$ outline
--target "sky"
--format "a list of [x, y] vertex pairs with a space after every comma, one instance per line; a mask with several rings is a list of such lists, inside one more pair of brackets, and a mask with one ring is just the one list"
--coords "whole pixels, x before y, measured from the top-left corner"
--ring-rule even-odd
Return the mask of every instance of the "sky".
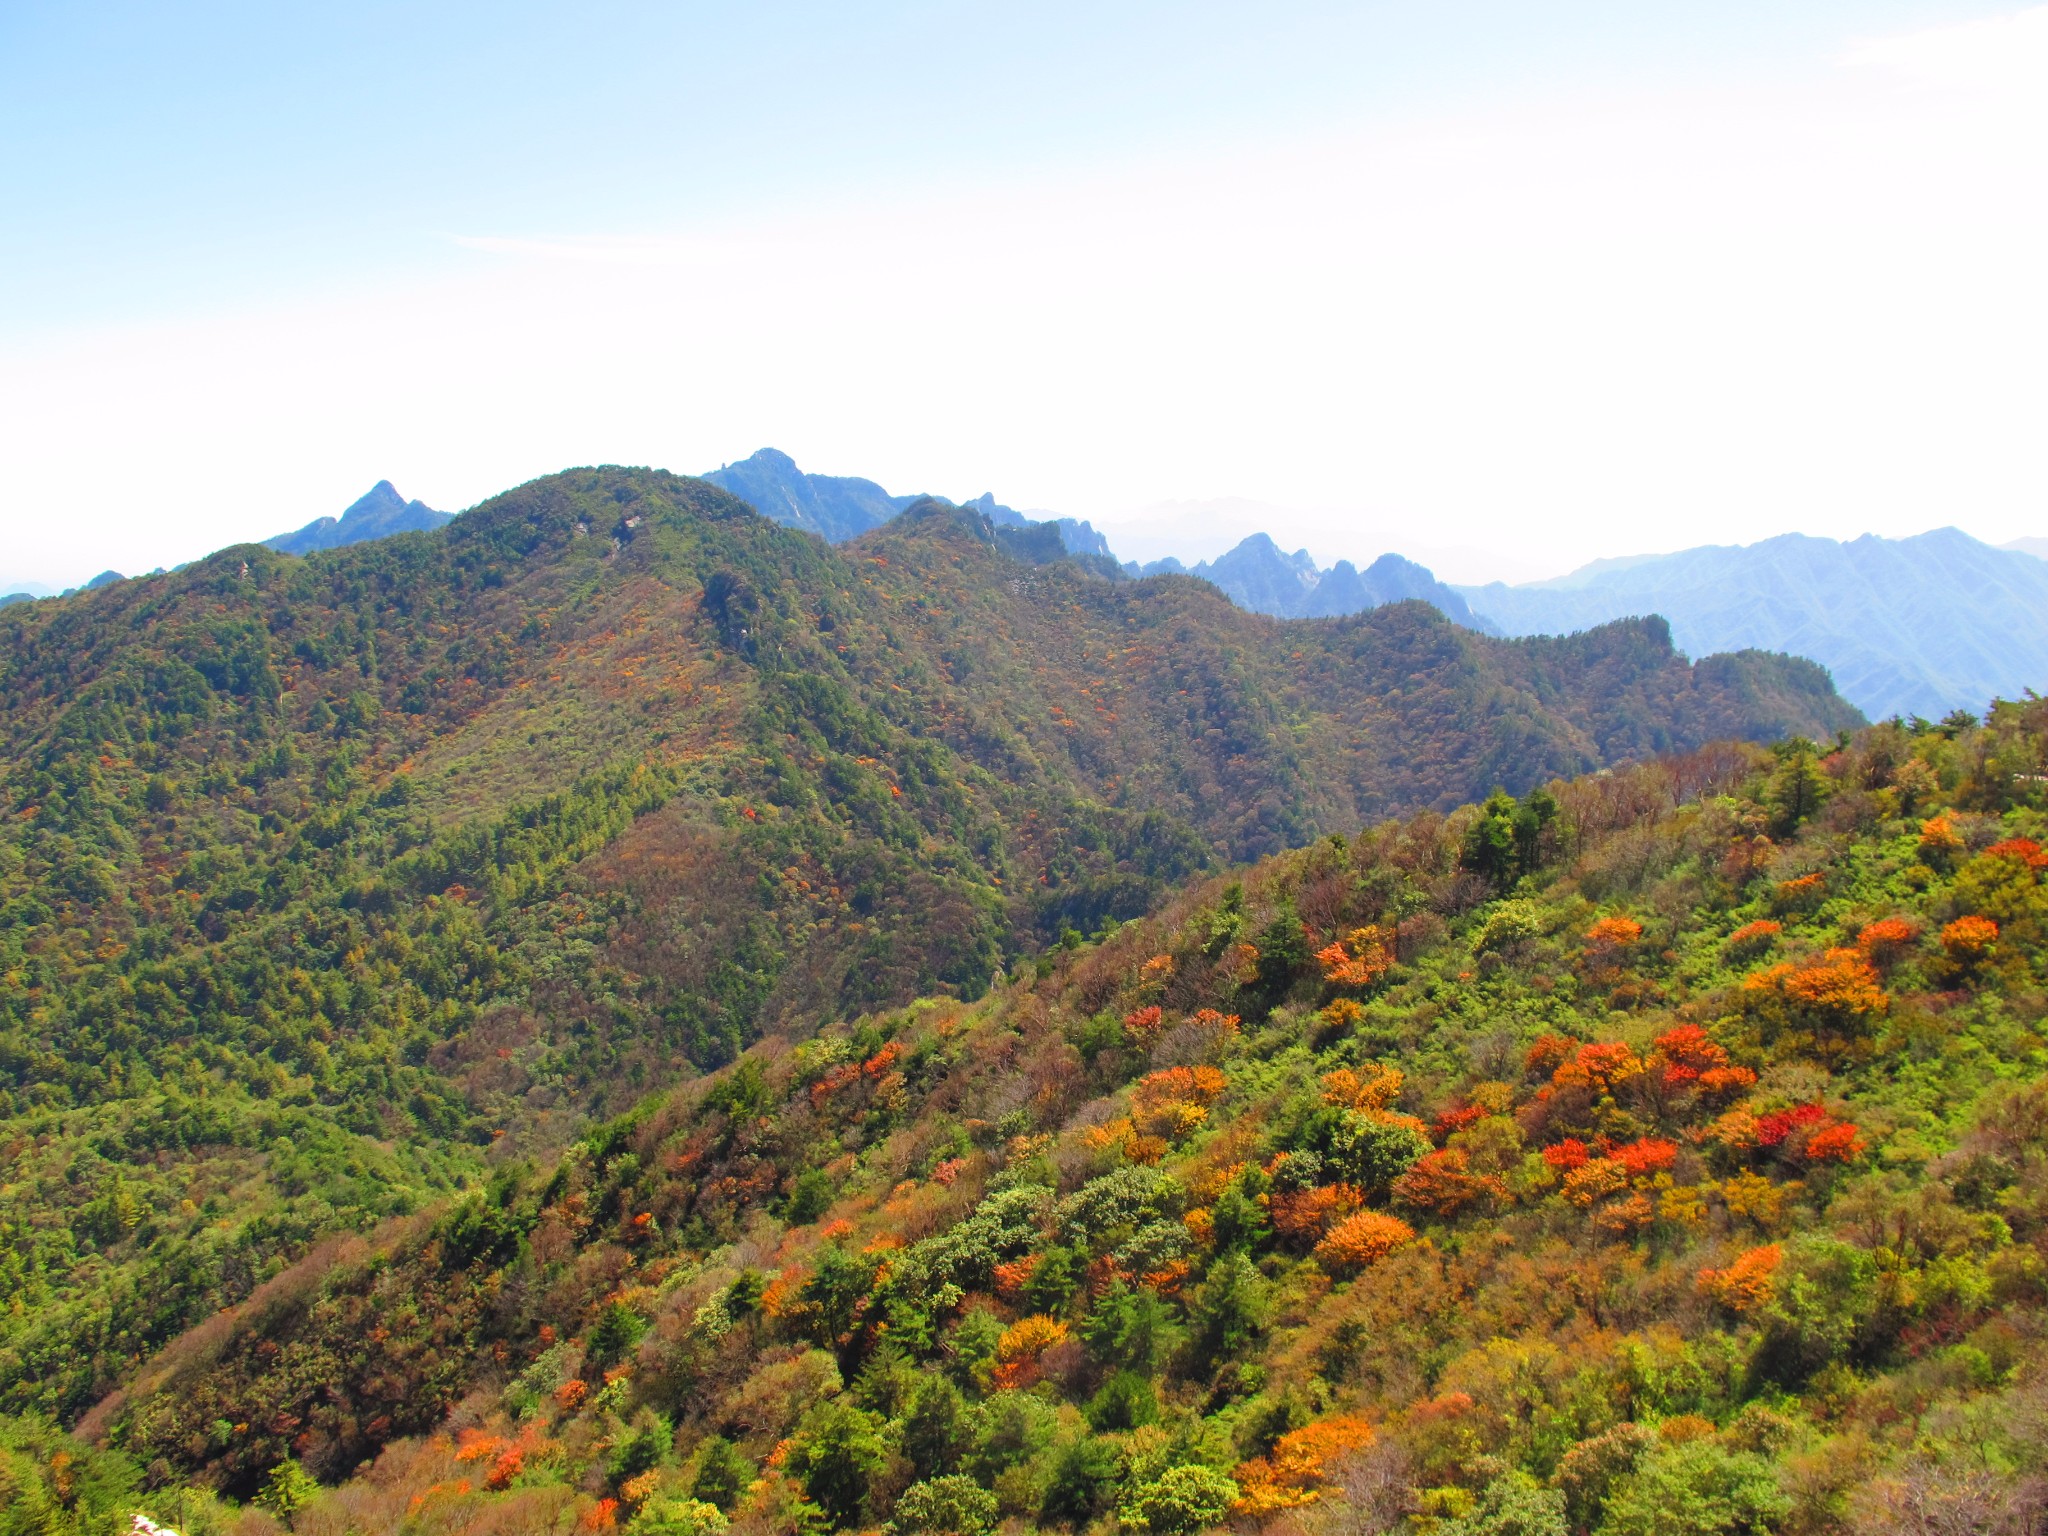
[[1218, 4], [579, 4], [131, 5], [14, 0], [0, 8], [0, 585], [166, 566], [339, 511], [379, 478], [449, 511], [556, 468], [609, 461], [700, 472], [773, 444], [811, 470], [1092, 519], [1123, 555], [1207, 557], [1258, 528], [1325, 561], [1399, 551], [1458, 581], [1542, 578], [1600, 557], [1800, 533], [1905, 535], [1952, 523], [1995, 543], [2048, 531], [2048, 10], [1948, 0], [1601, 0]]

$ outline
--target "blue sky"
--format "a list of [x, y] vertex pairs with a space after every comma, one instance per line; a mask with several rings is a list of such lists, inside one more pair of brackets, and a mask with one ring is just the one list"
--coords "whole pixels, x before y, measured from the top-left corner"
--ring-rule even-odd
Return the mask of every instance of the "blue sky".
[[[772, 442], [817, 469], [1091, 515], [1146, 549], [1217, 541], [1253, 518], [1333, 559], [1402, 546], [1470, 578], [1691, 541], [1666, 529], [1717, 514], [1741, 531], [1904, 532], [1951, 521], [1993, 537], [2048, 532], [2048, 482], [2020, 437], [2044, 400], [2021, 354], [2038, 334], [2039, 220], [2013, 206], [2042, 162], [2037, 11], [1966, 3], [1210, 5], [65, 5], [0, 8], [0, 395], [14, 430], [0, 437], [0, 575], [56, 581], [182, 559], [337, 509], [379, 476], [450, 508], [566, 462], [626, 461], [697, 470]], [[1700, 315], [1784, 303], [1734, 354]], [[1857, 410], [1801, 428], [1787, 373]], [[1646, 425], [1623, 418], [1664, 388], [1671, 411]], [[1779, 393], [1745, 416], [1745, 379]], [[1861, 354], [1858, 312], [1884, 330]], [[1587, 274], [1618, 249], [1617, 281]]]

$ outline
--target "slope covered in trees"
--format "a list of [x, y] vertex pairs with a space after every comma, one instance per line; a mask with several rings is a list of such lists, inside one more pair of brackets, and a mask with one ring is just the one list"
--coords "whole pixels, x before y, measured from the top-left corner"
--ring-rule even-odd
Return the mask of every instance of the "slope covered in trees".
[[1754, 655], [1685, 664], [1654, 625], [1622, 625], [1567, 641], [1488, 643], [1411, 604], [1344, 621], [1286, 625], [1237, 612], [1201, 583], [1105, 583], [1029, 536], [934, 502], [841, 549], [777, 526], [699, 481], [596, 469], [539, 480], [431, 531], [294, 558], [256, 547], [0, 616], [0, 1145], [10, 1158], [0, 1193], [0, 1404], [76, 1418], [180, 1330], [241, 1299], [328, 1234], [364, 1230], [478, 1182], [493, 1156], [552, 1157], [586, 1122], [762, 1036], [929, 994], [969, 999], [1067, 928], [1091, 933], [1218, 861], [1258, 857], [1394, 810], [1438, 805], [1717, 736], [1829, 731], [1854, 719], [1810, 664]]
[[1051, 948], [977, 1000], [937, 998], [758, 1044], [712, 1078], [653, 1093], [552, 1160], [499, 1150], [489, 1188], [317, 1253], [167, 1351], [81, 1426], [95, 1453], [25, 1425], [11, 1429], [6, 1474], [53, 1506], [60, 1453], [74, 1484], [182, 1515], [192, 1531], [350, 1531], [683, 1531], [1120, 1529], [1178, 1536], [1223, 1522], [1279, 1532], [1695, 1533], [2034, 1529], [2045, 1510], [2048, 1106], [2042, 1026], [2048, 1014], [2048, 705], [1918, 734], [1877, 726], [1836, 749], [1722, 747], [1336, 836], [1187, 888], [1154, 915]]

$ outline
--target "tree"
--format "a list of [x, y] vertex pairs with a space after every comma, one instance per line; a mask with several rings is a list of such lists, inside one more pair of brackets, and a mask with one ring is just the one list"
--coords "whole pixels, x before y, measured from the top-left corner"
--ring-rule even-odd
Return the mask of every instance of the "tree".
[[1382, 1192], [1433, 1148], [1422, 1125], [1408, 1117], [1373, 1111], [1347, 1110], [1328, 1122], [1322, 1150], [1326, 1172], [1370, 1194]]
[[1156, 1480], [1137, 1488], [1119, 1512], [1124, 1524], [1156, 1536], [1187, 1536], [1223, 1522], [1241, 1492], [1234, 1479], [1212, 1468], [1195, 1464], [1170, 1468]]
[[861, 1523], [873, 1477], [887, 1464], [888, 1452], [875, 1417], [850, 1405], [829, 1401], [814, 1408], [800, 1426], [787, 1463], [813, 1501], [832, 1519], [836, 1528], [851, 1528]]
[[608, 1460], [607, 1472], [615, 1486], [622, 1484], [667, 1462], [672, 1449], [673, 1431], [668, 1419], [644, 1408], [630, 1429], [616, 1441]]
[[1316, 1257], [1327, 1267], [1341, 1276], [1355, 1273], [1377, 1262], [1414, 1239], [1414, 1229], [1398, 1218], [1377, 1211], [1365, 1210], [1350, 1216], [1333, 1228], [1316, 1247]]
[[1084, 1415], [1091, 1427], [1100, 1433], [1131, 1430], [1154, 1421], [1158, 1416], [1157, 1397], [1150, 1378], [1128, 1369], [1111, 1374], [1084, 1408]]
[[1772, 1530], [1792, 1510], [1792, 1502], [1778, 1484], [1770, 1462], [1760, 1454], [1729, 1450], [1713, 1439], [1701, 1438], [1646, 1450], [1632, 1473], [1618, 1480], [1608, 1500], [1599, 1536], [1747, 1536]]
[[648, 1500], [625, 1527], [628, 1536], [720, 1536], [729, 1528], [726, 1513], [720, 1507], [699, 1498], [679, 1498], [658, 1496]]
[[1523, 797], [1517, 807], [1512, 820], [1517, 866], [1524, 873], [1534, 872], [1540, 865], [1544, 835], [1558, 815], [1559, 807], [1555, 797], [1546, 789], [1539, 787]]
[[288, 1458], [273, 1467], [255, 1501], [289, 1522], [294, 1514], [318, 1495], [321, 1486], [294, 1458]]
[[1771, 813], [1770, 830], [1775, 837], [1787, 837], [1813, 815], [1827, 795], [1829, 785], [1816, 764], [1814, 743], [1801, 739], [1785, 743], [1780, 749], [1780, 764], [1766, 792], [1765, 801]]
[[996, 1496], [963, 1475], [952, 1474], [918, 1482], [906, 1489], [897, 1504], [891, 1528], [904, 1533], [919, 1532], [937, 1536], [983, 1536], [995, 1526], [998, 1507]]
[[1086, 1435], [1067, 1444], [1055, 1461], [1041, 1507], [1041, 1519], [1081, 1528], [1096, 1518], [1106, 1507], [1121, 1471], [1121, 1457], [1115, 1443]]
[[1516, 808], [1515, 800], [1502, 789], [1496, 789], [1480, 807], [1479, 815], [1467, 830], [1460, 853], [1460, 866], [1485, 878], [1497, 889], [1502, 889], [1511, 882], [1517, 863]]
[[1132, 1288], [1119, 1278], [1110, 1286], [1081, 1325], [1080, 1334], [1091, 1357], [1106, 1366], [1127, 1368], [1148, 1375], [1155, 1371], [1174, 1345], [1176, 1332], [1168, 1305], [1149, 1287]]
[[591, 1364], [597, 1368], [616, 1362], [636, 1346], [647, 1330], [647, 1322], [623, 1302], [614, 1301], [605, 1310], [592, 1327], [587, 1340], [586, 1352]]
[[928, 1479], [956, 1469], [968, 1438], [963, 1423], [963, 1401], [959, 1390], [949, 1378], [938, 1374], [927, 1375], [914, 1393], [901, 1427], [903, 1452], [919, 1476]]
[[1544, 1487], [1520, 1468], [1509, 1468], [1482, 1486], [1471, 1510], [1436, 1527], [1440, 1536], [1567, 1536], [1565, 1497], [1560, 1491]]
[[1267, 1286], [1250, 1260], [1242, 1251], [1231, 1251], [1216, 1262], [1196, 1296], [1190, 1312], [1194, 1347], [1200, 1360], [1208, 1364], [1221, 1360], [1244, 1346], [1263, 1328], [1267, 1314]]
[[694, 1499], [708, 1503], [729, 1514], [736, 1504], [752, 1475], [752, 1468], [731, 1441], [721, 1436], [711, 1436], [702, 1446], [691, 1490]]

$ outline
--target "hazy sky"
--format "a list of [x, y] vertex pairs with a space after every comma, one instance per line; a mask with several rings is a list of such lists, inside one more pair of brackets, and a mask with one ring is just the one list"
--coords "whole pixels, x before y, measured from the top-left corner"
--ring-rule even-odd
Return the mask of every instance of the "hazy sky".
[[1093, 518], [1125, 553], [1203, 555], [1260, 525], [1327, 560], [1401, 550], [1456, 580], [1558, 572], [1596, 556], [1800, 532], [1907, 534], [1950, 522], [1995, 542], [2048, 529], [2048, 11], [1936, 0], [1593, 0], [1225, 5], [1034, 4], [122, 5], [13, 0], [0, 16], [0, 576], [57, 582], [175, 562], [337, 511], [379, 477], [449, 510], [566, 464], [621, 461], [700, 471], [773, 443], [811, 469]]

